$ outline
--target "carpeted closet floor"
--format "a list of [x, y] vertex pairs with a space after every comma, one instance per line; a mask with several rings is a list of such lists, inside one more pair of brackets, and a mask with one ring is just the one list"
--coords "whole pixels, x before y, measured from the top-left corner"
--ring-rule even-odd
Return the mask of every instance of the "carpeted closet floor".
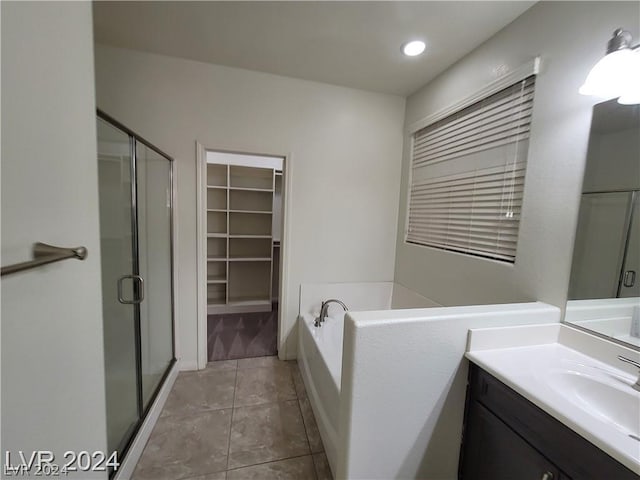
[[208, 315], [207, 326], [208, 361], [226, 360], [275, 355], [277, 354], [278, 303], [273, 303], [271, 312], [251, 313], [242, 313], [215, 315]]

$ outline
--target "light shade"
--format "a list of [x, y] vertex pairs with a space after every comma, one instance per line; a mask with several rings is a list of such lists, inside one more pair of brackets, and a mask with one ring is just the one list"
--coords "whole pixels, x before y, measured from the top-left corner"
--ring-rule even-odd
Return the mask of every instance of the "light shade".
[[629, 71], [629, 79], [627, 85], [623, 87], [625, 88], [617, 103], [626, 104], [640, 104], [640, 51], [636, 50], [633, 53], [634, 59], [630, 62]]
[[426, 45], [423, 41], [417, 40], [406, 43], [403, 45], [402, 50], [403, 53], [408, 56], [415, 56], [419, 55], [425, 51]]
[[618, 99], [618, 103], [626, 105], [629, 105], [640, 104], [640, 88], [634, 92], [620, 96]]
[[621, 29], [617, 29], [609, 41], [607, 48], [607, 55], [600, 60], [591, 70], [585, 82], [579, 89], [579, 93], [597, 97], [605, 100], [619, 97], [619, 103], [630, 104], [640, 103], [640, 52], [636, 51], [637, 47], [631, 47], [631, 34]]
[[637, 54], [629, 49], [625, 49], [610, 53], [600, 60], [591, 70], [584, 84], [580, 87], [579, 92], [584, 95], [589, 95], [599, 97], [605, 99], [610, 99], [623, 95], [629, 88], [636, 60]]

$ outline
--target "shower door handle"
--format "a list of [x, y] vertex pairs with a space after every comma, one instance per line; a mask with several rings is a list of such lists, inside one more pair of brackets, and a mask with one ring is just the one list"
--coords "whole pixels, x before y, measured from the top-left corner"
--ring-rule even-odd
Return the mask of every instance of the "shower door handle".
[[[144, 279], [139, 275], [124, 275], [118, 279], [117, 284], [117, 291], [118, 301], [122, 304], [140, 304], [144, 299]], [[139, 289], [138, 287], [137, 291], [138, 293], [137, 298], [130, 300], [126, 300], [123, 295], [123, 281], [126, 279], [131, 279], [135, 282], [138, 282]], [[136, 291], [134, 288], [134, 292]]]
[[628, 288], [633, 287], [635, 284], [636, 272], [633, 270], [629, 270], [625, 272], [624, 271], [623, 285]]

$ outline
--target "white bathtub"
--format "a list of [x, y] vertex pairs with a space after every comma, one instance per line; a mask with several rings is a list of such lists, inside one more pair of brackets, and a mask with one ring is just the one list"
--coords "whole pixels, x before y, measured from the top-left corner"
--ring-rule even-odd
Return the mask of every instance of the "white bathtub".
[[298, 320], [298, 362], [331, 468], [335, 475], [337, 462], [337, 448], [340, 430], [340, 400], [343, 347], [344, 312], [338, 304], [330, 304], [329, 315], [322, 327], [315, 327], [314, 322], [319, 313], [321, 302], [330, 298], [336, 298], [344, 302], [352, 312], [357, 311], [387, 310], [406, 308], [423, 308], [440, 306], [431, 300], [392, 282], [370, 283], [310, 284], [300, 286], [300, 308]]

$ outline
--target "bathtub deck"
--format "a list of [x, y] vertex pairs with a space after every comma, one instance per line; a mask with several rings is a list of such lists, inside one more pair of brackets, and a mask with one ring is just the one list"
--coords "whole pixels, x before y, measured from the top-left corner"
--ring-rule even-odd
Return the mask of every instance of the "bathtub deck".
[[274, 356], [236, 360], [213, 362], [203, 371], [180, 373], [135, 470], [132, 480], [218, 480], [278, 478], [296, 480], [332, 480], [331, 474], [315, 419], [296, 362], [282, 362]]

